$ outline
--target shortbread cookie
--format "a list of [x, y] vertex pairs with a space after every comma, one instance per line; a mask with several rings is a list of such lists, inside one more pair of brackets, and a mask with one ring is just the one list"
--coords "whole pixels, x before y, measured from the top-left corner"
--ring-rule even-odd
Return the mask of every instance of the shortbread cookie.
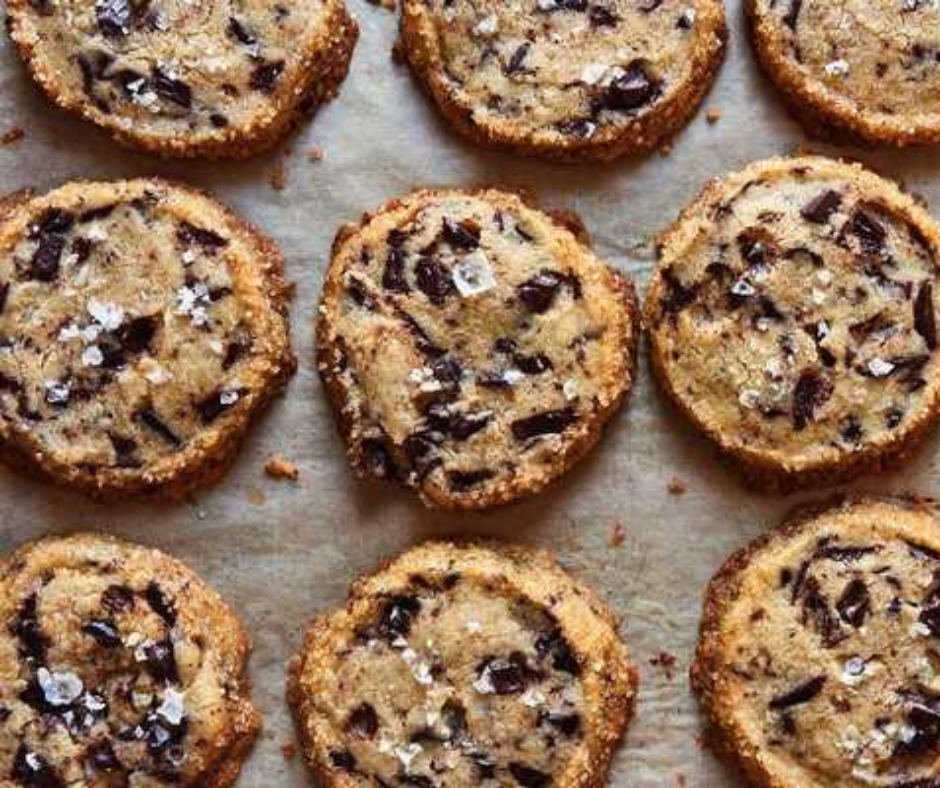
[[938, 336], [935, 300], [938, 272], [938, 227], [925, 210], [889, 182], [856, 165], [809, 157], [763, 161], [710, 185], [663, 239], [658, 268], [650, 288], [647, 307], [654, 366], [667, 391], [692, 421], [761, 484], [785, 488], [838, 481], [899, 459], [936, 419], [938, 407]]
[[166, 156], [246, 156], [274, 144], [306, 113], [334, 96], [345, 76], [359, 30], [340, 0], [303, 0], [286, 3], [275, 0], [194, 2], [181, 0], [7, 0], [8, 29], [33, 78], [56, 104], [97, 124], [123, 144]]
[[410, 551], [353, 587], [348, 607], [315, 620], [301, 652], [290, 667], [289, 692], [305, 756], [323, 786], [469, 787], [483, 784], [537, 788], [604, 785], [612, 753], [627, 726], [638, 679], [609, 611], [595, 594], [566, 573], [546, 554], [517, 547], [430, 543]]
[[500, 0], [402, 0], [402, 46], [412, 70], [444, 114], [460, 132], [479, 143], [553, 159], [571, 160], [606, 159], [658, 147], [689, 121], [713, 81], [723, 57], [726, 32], [722, 0]]
[[319, 368], [336, 411], [352, 464], [359, 473], [398, 479], [417, 490], [427, 504], [458, 508], [483, 508], [533, 494], [565, 471], [598, 440], [602, 426], [618, 407], [632, 384], [636, 340], [634, 292], [631, 283], [597, 259], [576, 235], [553, 218], [528, 206], [516, 195], [491, 191], [421, 191], [392, 203], [357, 226], [345, 228], [338, 234], [321, 302], [318, 332]]
[[26, 545], [0, 563], [0, 721], [0, 785], [40, 788], [139, 786], [196, 786], [216, 788], [233, 784], [261, 723], [252, 705], [245, 671], [249, 645], [242, 627], [228, 606], [186, 567], [158, 551], [90, 533], [63, 538], [49, 538]]
[[281, 388], [295, 367], [288, 336], [281, 255], [272, 243], [210, 199], [192, 190], [153, 179], [108, 183], [74, 182], [35, 200], [21, 197], [0, 224], [0, 448], [13, 465], [37, 470], [69, 486], [101, 496], [146, 493], [178, 495], [218, 477], [234, 455], [253, 417]]
[[747, 0], [753, 42], [759, 61], [799, 116], [815, 133], [874, 144], [887, 143], [899, 145], [940, 142], [940, 17], [929, 0], [875, 0], [866, 3], [855, 0]]
[[940, 654], [940, 522], [922, 505], [893, 500], [852, 502], [806, 512], [734, 555], [713, 580], [707, 594], [697, 659], [692, 668], [692, 681], [710, 725], [710, 743], [744, 769], [755, 785], [771, 788], [863, 788], [929, 788], [940, 783]]

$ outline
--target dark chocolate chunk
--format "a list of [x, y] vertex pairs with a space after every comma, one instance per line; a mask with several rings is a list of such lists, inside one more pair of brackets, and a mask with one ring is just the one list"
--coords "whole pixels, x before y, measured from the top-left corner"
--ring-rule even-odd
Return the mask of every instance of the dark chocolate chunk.
[[458, 492], [464, 492], [490, 479], [495, 476], [495, 472], [488, 469], [479, 469], [470, 471], [448, 471], [447, 476], [451, 489]]
[[783, 18], [784, 23], [793, 30], [795, 30], [802, 7], [803, 0], [791, 0], [787, 11]]
[[470, 220], [457, 223], [445, 217], [442, 224], [442, 234], [445, 240], [453, 247], [468, 251], [474, 250], [479, 247], [481, 231], [480, 227]]
[[810, 701], [820, 693], [826, 681], [826, 677], [821, 675], [809, 679], [799, 684], [792, 689], [771, 699], [770, 704], [770, 708], [775, 709], [782, 709], [806, 703]]
[[907, 708], [906, 721], [910, 729], [896, 744], [892, 754], [896, 757], [906, 757], [920, 755], [934, 750], [940, 741], [940, 696], [922, 690], [899, 693]]
[[563, 276], [557, 272], [549, 269], [544, 269], [533, 277], [518, 286], [517, 292], [520, 299], [530, 312], [538, 314], [546, 312], [551, 306], [558, 290], [564, 280]]
[[851, 233], [858, 239], [862, 252], [868, 255], [876, 256], [883, 253], [887, 236], [887, 232], [877, 217], [869, 210], [863, 207], [858, 207], [853, 215], [848, 228]]
[[659, 94], [661, 90], [661, 82], [651, 75], [642, 61], [633, 61], [627, 68], [624, 74], [612, 81], [606, 90], [602, 99], [602, 108], [624, 111], [634, 111], [652, 102]]
[[577, 713], [566, 714], [551, 712], [546, 715], [545, 720], [552, 726], [559, 730], [565, 735], [569, 737], [574, 736], [580, 729], [580, 717]]
[[543, 788], [551, 782], [551, 777], [550, 775], [519, 763], [514, 762], [509, 764], [509, 770], [515, 781], [526, 788]]
[[178, 683], [179, 679], [173, 644], [167, 639], [143, 646], [144, 665], [153, 678], [157, 680], [172, 683]]
[[173, 602], [167, 598], [159, 584], [155, 581], [151, 581], [145, 589], [144, 596], [151, 609], [165, 622], [167, 626], [172, 628], [176, 624], [177, 614]]
[[106, 772], [118, 771], [122, 766], [111, 744], [107, 740], [102, 740], [90, 746], [87, 751], [85, 758], [86, 765], [93, 771]]
[[[461, 441], [465, 440], [483, 429], [489, 422], [492, 417], [492, 411], [478, 411], [462, 414], [455, 414], [450, 417], [448, 428], [450, 435], [457, 440]], [[478, 471], [473, 473], [481, 473]]]
[[447, 296], [453, 292], [454, 286], [449, 272], [435, 257], [422, 257], [415, 267], [415, 280], [418, 288], [428, 297], [431, 302], [437, 306], [443, 305]]
[[382, 283], [385, 289], [395, 292], [407, 293], [410, 289], [405, 276], [405, 254], [403, 250], [397, 247], [391, 246], [388, 253]]
[[115, 38], [125, 36], [130, 33], [133, 14], [132, 0], [96, 0], [95, 7], [98, 26], [103, 36]]
[[662, 272], [662, 278], [665, 289], [663, 301], [663, 310], [670, 315], [675, 315], [695, 300], [699, 287], [695, 284], [687, 286], [682, 283], [671, 268], [665, 268]]
[[540, 353], [531, 355], [515, 354], [512, 361], [519, 370], [528, 375], [538, 375], [554, 368], [550, 359], [545, 355]]
[[356, 707], [350, 714], [346, 723], [346, 729], [358, 736], [366, 739], [371, 738], [377, 733], [379, 725], [378, 717], [374, 707], [367, 702], [363, 702]]
[[417, 598], [406, 596], [397, 596], [386, 601], [378, 624], [378, 632], [380, 636], [389, 641], [393, 641], [400, 637], [405, 637], [409, 634], [413, 619], [421, 609], [421, 603]]
[[[248, 393], [244, 390], [239, 390], [235, 392], [225, 392], [217, 390], [201, 400], [197, 401], [194, 406], [204, 424], [209, 424], [234, 407], [240, 400], [243, 394]], [[232, 398], [232, 394], [237, 395]]]
[[477, 775], [482, 779], [491, 779], [495, 777], [496, 769], [496, 763], [494, 759], [480, 752], [474, 752], [469, 755]]
[[540, 657], [544, 659], [550, 657], [554, 668], [568, 673], [572, 675], [579, 675], [581, 671], [580, 665], [573, 651], [560, 631], [555, 630], [549, 633], [539, 636], [535, 643], [535, 648]]
[[251, 34], [247, 30], [241, 22], [236, 17], [230, 17], [227, 30], [229, 34], [239, 42], [247, 46], [252, 46], [257, 43], [257, 39]]
[[826, 378], [822, 377], [818, 371], [808, 368], [801, 373], [794, 387], [791, 409], [792, 422], [795, 430], [803, 430], [810, 421], [814, 420], [816, 410], [830, 398], [833, 390], [833, 384]]
[[183, 221], [180, 225], [177, 232], [177, 239], [184, 246], [197, 246], [202, 247], [207, 253], [213, 253], [222, 248], [228, 245], [228, 241], [218, 234], [212, 231], [197, 227], [188, 222]]
[[801, 209], [801, 214], [806, 220], [814, 223], [821, 224], [828, 222], [832, 215], [839, 207], [842, 201], [841, 195], [837, 192], [831, 189], [823, 192], [816, 197]]
[[124, 644], [113, 622], [105, 620], [92, 620], [85, 624], [82, 629], [83, 632], [91, 637], [100, 645], [106, 648], [117, 648]]
[[338, 768], [351, 772], [355, 770], [356, 766], [356, 760], [352, 753], [347, 750], [332, 750], [329, 755], [332, 764]]
[[178, 106], [189, 109], [192, 105], [192, 90], [189, 85], [182, 81], [171, 77], [159, 68], [155, 67], [152, 73], [151, 84], [159, 97]]
[[525, 42], [517, 47], [514, 51], [504, 69], [504, 73], [509, 75], [523, 71], [523, 64], [531, 47], [530, 42]]
[[525, 655], [517, 651], [510, 654], [509, 659], [489, 658], [479, 665], [477, 669], [478, 680], [486, 687], [491, 687], [494, 694], [501, 695], [508, 695], [522, 693], [531, 681], [540, 675], [528, 666]]
[[101, 602], [104, 609], [113, 614], [116, 614], [130, 609], [134, 604], [134, 593], [130, 588], [120, 585], [111, 585], [102, 594]]
[[916, 330], [921, 336], [930, 350], [935, 350], [938, 345], [938, 339], [935, 309], [933, 295], [933, 286], [930, 281], [926, 281], [921, 284], [914, 302], [914, 325]]
[[112, 445], [115, 455], [115, 463], [117, 467], [126, 468], [139, 468], [142, 464], [137, 454], [138, 446], [137, 442], [133, 439], [113, 432], [108, 432], [108, 437]]
[[48, 640], [41, 628], [38, 618], [37, 606], [38, 602], [37, 595], [34, 593], [24, 599], [14, 619], [8, 626], [10, 633], [19, 639], [20, 643], [19, 652], [22, 657], [41, 664], [45, 661]]
[[826, 544], [818, 549], [814, 556], [820, 558], [827, 559], [845, 563], [853, 563], [858, 561], [862, 558], [880, 551], [881, 548], [877, 546], [845, 546]]
[[425, 478], [431, 471], [443, 462], [439, 454], [439, 447], [445, 438], [441, 433], [433, 430], [423, 430], [409, 436], [403, 443], [402, 447], [415, 471], [421, 479]]
[[588, 13], [589, 19], [592, 26], [597, 28], [602, 27], [613, 27], [620, 21], [620, 17], [611, 9], [604, 6], [594, 5], [589, 8]]
[[398, 781], [401, 785], [412, 786], [415, 788], [434, 788], [434, 783], [428, 776], [407, 772], [402, 772], [396, 776]]
[[4, 311], [7, 301], [10, 287], [9, 283], [2, 283], [0, 286], [0, 315]]
[[830, 648], [836, 645], [847, 637], [838, 620], [833, 614], [827, 600], [815, 578], [810, 577], [805, 580], [801, 596], [803, 611], [802, 619], [804, 624], [811, 619], [817, 632], [820, 636], [824, 647]]
[[11, 777], [16, 781], [29, 788], [65, 788], [65, 784], [53, 767], [47, 760], [37, 753], [29, 751], [24, 744], [21, 744], [14, 758]]
[[39, 244], [32, 257], [30, 264], [29, 277], [37, 281], [46, 282], [53, 282], [58, 276], [61, 256], [65, 248], [66, 240], [62, 235], [44, 233], [39, 236]]
[[262, 62], [257, 65], [252, 72], [250, 77], [249, 82], [251, 88], [265, 93], [273, 93], [276, 87], [278, 81], [284, 70], [285, 65], [285, 61], [276, 61], [272, 62]]
[[156, 412], [152, 407], [145, 407], [135, 413], [133, 419], [144, 424], [166, 442], [175, 447], [179, 447], [183, 444], [181, 440]]
[[578, 420], [577, 414], [572, 407], [561, 409], [546, 411], [512, 422], [511, 429], [514, 436], [517, 440], [527, 440], [541, 436], [562, 433]]
[[870, 609], [870, 596], [867, 586], [863, 580], [856, 578], [848, 583], [836, 604], [836, 608], [842, 620], [857, 628], [861, 627]]

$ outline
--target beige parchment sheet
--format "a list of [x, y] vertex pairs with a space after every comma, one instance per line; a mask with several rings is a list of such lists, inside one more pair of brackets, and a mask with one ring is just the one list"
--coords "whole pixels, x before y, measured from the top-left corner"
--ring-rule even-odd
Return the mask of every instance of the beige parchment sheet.
[[[730, 49], [714, 90], [669, 154], [591, 166], [554, 166], [477, 149], [454, 137], [390, 52], [398, 29], [396, 15], [361, 0], [348, 0], [363, 30], [348, 79], [339, 97], [279, 150], [250, 161], [231, 163], [170, 163], [120, 150], [102, 134], [52, 108], [32, 87], [5, 36], [0, 36], [0, 134], [17, 125], [26, 131], [25, 140], [0, 148], [0, 190], [50, 188], [67, 179], [163, 174], [206, 188], [267, 231], [286, 252], [288, 279], [297, 284], [291, 319], [300, 368], [283, 398], [260, 420], [238, 461], [223, 483], [179, 505], [95, 504], [62, 490], [0, 470], [0, 552], [44, 533], [97, 528], [159, 547], [183, 559], [228, 599], [244, 618], [255, 644], [250, 670], [265, 727], [238, 786], [311, 786], [300, 757], [285, 758], [282, 747], [295, 739], [283, 692], [285, 663], [298, 647], [304, 625], [313, 613], [342, 603], [350, 581], [385, 557], [429, 536], [481, 534], [522, 540], [555, 550], [565, 565], [598, 587], [623, 620], [622, 630], [641, 669], [638, 713], [610, 776], [614, 788], [714, 788], [741, 784], [699, 744], [700, 722], [686, 681], [704, 587], [724, 558], [812, 495], [781, 499], [746, 491], [669, 406], [653, 384], [645, 352], [641, 354], [638, 385], [623, 412], [610, 424], [598, 450], [558, 484], [534, 500], [485, 514], [457, 515], [429, 512], [400, 489], [358, 482], [351, 476], [313, 365], [313, 319], [331, 240], [339, 225], [409, 189], [431, 185], [505, 184], [530, 188], [542, 205], [579, 211], [601, 255], [645, 287], [653, 260], [652, 240], [710, 177], [738, 168], [751, 160], [794, 151], [806, 141], [753, 61], [738, 0], [729, 2]], [[903, 181], [940, 207], [940, 157], [935, 149], [878, 153], [842, 150]], [[870, 491], [939, 494], [936, 433], [908, 468], [854, 485]], [[274, 451], [289, 457], [301, 470], [297, 484], [266, 479], [262, 466]], [[670, 671], [650, 661], [665, 650], [677, 660]], [[609, 534], [618, 523], [626, 531], [623, 544], [612, 546]], [[271, 188], [271, 175], [283, 167], [284, 189]], [[684, 495], [669, 494], [671, 479], [682, 480]], [[721, 110], [717, 124], [705, 121], [707, 108]], [[324, 151], [321, 162], [307, 158], [314, 146]]]

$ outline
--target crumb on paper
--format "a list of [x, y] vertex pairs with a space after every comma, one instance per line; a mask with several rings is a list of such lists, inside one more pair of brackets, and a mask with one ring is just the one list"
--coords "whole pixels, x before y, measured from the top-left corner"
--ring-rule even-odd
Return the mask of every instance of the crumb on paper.
[[271, 188], [275, 191], [282, 191], [285, 189], [287, 180], [286, 170], [284, 161], [279, 159], [270, 172], [268, 176], [268, 181]]
[[251, 505], [261, 507], [267, 502], [264, 494], [261, 490], [255, 489], [250, 489], [247, 494], [247, 500]]
[[322, 148], [318, 146], [314, 146], [309, 149], [307, 153], [307, 157], [308, 161], [312, 162], [316, 162], [321, 161], [324, 157], [324, 152]]
[[686, 775], [679, 773], [681, 774], [676, 775], [674, 782], [674, 788], [684, 788], [688, 785]]
[[610, 531], [608, 540], [611, 547], [615, 547], [620, 546], [625, 541], [626, 535], [625, 529], [621, 523], [617, 522], [612, 525]]
[[281, 455], [274, 455], [270, 456], [265, 466], [265, 471], [268, 476], [275, 479], [283, 479], [295, 481], [299, 478], [299, 471], [296, 465], [286, 458]]
[[294, 758], [296, 754], [296, 747], [292, 741], [287, 741], [282, 745], [281, 750], [284, 758], [289, 760]]
[[722, 117], [723, 113], [720, 109], [716, 108], [711, 108], [707, 110], [705, 117], [708, 123], [712, 125], [716, 124]]
[[0, 145], [6, 146], [14, 144], [22, 140], [26, 135], [25, 130], [18, 126], [14, 126], [0, 136]]
[[406, 57], [403, 42], [398, 38], [391, 49], [391, 60], [397, 65], [404, 65], [406, 62]]
[[297, 286], [296, 282], [287, 282], [284, 286], [284, 294], [287, 299], [292, 299], [296, 296]]
[[671, 679], [674, 674], [674, 669], [677, 661], [674, 655], [666, 651], [662, 651], [649, 659], [649, 663], [654, 666], [662, 668], [667, 678]]
[[685, 493], [687, 489], [685, 483], [677, 477], [672, 477], [667, 485], [667, 490], [670, 495], [679, 496]]
[[658, 153], [663, 158], [669, 157], [672, 153], [672, 145], [667, 143], [660, 146]]

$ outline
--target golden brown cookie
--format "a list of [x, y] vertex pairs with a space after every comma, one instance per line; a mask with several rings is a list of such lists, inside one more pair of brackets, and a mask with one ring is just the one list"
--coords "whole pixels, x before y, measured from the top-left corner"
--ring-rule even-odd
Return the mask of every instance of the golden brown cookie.
[[172, 157], [248, 156], [276, 143], [306, 114], [335, 95], [346, 74], [359, 29], [340, 0], [302, 0], [285, 4], [276, 0], [195, 2], [180, 0], [8, 0], [8, 30], [33, 78], [53, 102], [108, 131], [120, 143], [149, 152]]
[[806, 511], [732, 556], [709, 585], [692, 682], [710, 727], [709, 742], [762, 788], [928, 788], [940, 781], [937, 753], [940, 738], [940, 524], [925, 504], [893, 499], [848, 502]]
[[633, 382], [636, 339], [634, 291], [631, 282], [601, 262], [563, 221], [528, 206], [515, 194], [489, 191], [420, 191], [395, 201], [338, 234], [320, 305], [317, 363], [348, 446], [350, 462], [359, 473], [398, 480], [417, 490], [426, 504], [454, 508], [484, 508], [534, 494], [563, 473], [598, 441], [602, 427], [620, 405]]
[[406, 553], [354, 585], [347, 608], [319, 617], [310, 629], [300, 656], [291, 664], [288, 690], [307, 760], [324, 786], [466, 787], [487, 784], [527, 788], [593, 788], [604, 785], [612, 753], [627, 726], [638, 679], [609, 611], [593, 592], [562, 570], [546, 553], [513, 546], [428, 543]]
[[940, 383], [935, 295], [940, 237], [937, 224], [924, 209], [892, 183], [856, 165], [815, 157], [765, 160], [709, 185], [662, 240], [659, 262], [649, 290], [646, 312], [654, 368], [666, 391], [690, 420], [759, 485], [786, 489], [834, 482], [900, 461], [937, 418]]
[[457, 130], [478, 143], [560, 161], [607, 160], [627, 154], [654, 149], [670, 138], [691, 118], [712, 83], [723, 57], [726, 31], [722, 0], [484, 0], [403, 0], [401, 29], [403, 50], [417, 78]]
[[261, 723], [251, 704], [246, 669], [249, 644], [242, 627], [228, 606], [189, 569], [158, 551], [93, 533], [60, 538], [51, 537], [23, 546], [0, 563], [0, 711], [0, 785], [40, 788], [135, 786], [154, 788], [171, 785], [219, 788], [233, 784]]
[[232, 460], [254, 416], [281, 389], [295, 368], [289, 340], [281, 255], [271, 241], [200, 192], [152, 179], [106, 183], [74, 182], [33, 200], [21, 194], [0, 222], [0, 448], [12, 465], [38, 471], [65, 485], [105, 498], [147, 492], [176, 496], [219, 477]]
[[940, 142], [940, 19], [931, 0], [812, 0], [747, 0], [746, 5], [754, 47], [760, 63], [799, 117], [814, 134], [863, 143], [903, 145]]

